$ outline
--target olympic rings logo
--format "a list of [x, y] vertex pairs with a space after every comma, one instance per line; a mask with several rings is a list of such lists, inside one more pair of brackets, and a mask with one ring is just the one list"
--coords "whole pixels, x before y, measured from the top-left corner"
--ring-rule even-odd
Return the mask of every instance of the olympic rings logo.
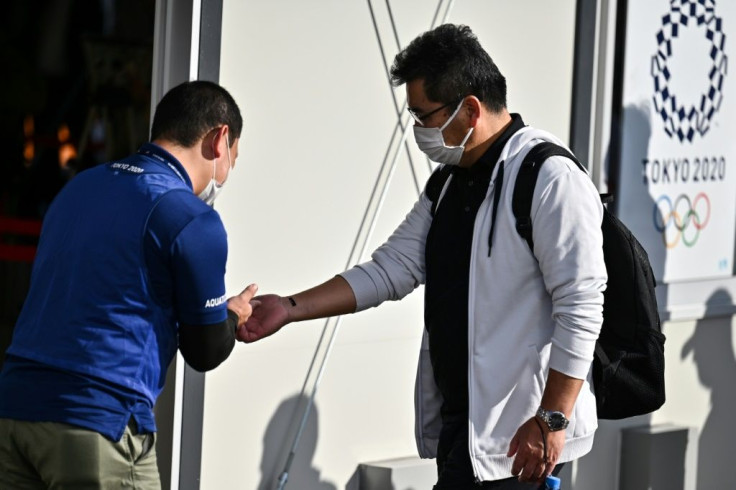
[[677, 246], [680, 241], [687, 247], [693, 247], [698, 239], [701, 231], [707, 226], [711, 213], [711, 206], [709, 197], [701, 191], [692, 202], [687, 194], [680, 194], [674, 201], [667, 195], [660, 196], [655, 202], [653, 216], [655, 230], [661, 233], [667, 250]]

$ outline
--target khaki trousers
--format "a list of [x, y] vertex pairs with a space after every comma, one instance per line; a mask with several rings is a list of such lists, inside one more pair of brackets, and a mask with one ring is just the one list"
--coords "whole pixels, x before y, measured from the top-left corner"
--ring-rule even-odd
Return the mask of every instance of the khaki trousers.
[[0, 418], [0, 489], [27, 490], [87, 490], [118, 489], [161, 490], [155, 450], [155, 434], [137, 434], [128, 426], [119, 442], [113, 442], [96, 432], [71, 425], [47, 422], [29, 422]]

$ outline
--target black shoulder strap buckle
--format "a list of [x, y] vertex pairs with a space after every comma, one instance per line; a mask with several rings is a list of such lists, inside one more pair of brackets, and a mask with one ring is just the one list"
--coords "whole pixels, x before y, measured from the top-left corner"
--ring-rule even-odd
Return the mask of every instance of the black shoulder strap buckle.
[[528, 240], [531, 236], [532, 225], [532, 221], [530, 217], [519, 217], [516, 221], [516, 229], [520, 235], [524, 238]]

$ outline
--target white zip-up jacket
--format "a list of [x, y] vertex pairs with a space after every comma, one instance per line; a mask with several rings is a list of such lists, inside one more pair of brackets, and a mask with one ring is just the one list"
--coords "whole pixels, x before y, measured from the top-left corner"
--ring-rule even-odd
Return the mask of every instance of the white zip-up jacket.
[[[499, 165], [495, 166], [488, 190], [475, 219], [469, 278], [468, 330], [469, 453], [477, 480], [491, 481], [510, 477], [513, 459], [506, 456], [511, 439], [522, 424], [535, 415], [543, 393], [549, 368], [585, 381], [576, 402], [566, 433], [566, 442], [559, 462], [571, 461], [590, 451], [597, 426], [596, 407], [592, 386], [591, 369], [595, 343], [601, 327], [603, 297], [607, 276], [603, 257], [601, 226], [603, 211], [598, 192], [588, 176], [565, 157], [551, 157], [540, 169], [531, 208], [534, 254], [516, 230], [512, 206], [513, 188], [522, 160], [531, 147], [542, 141], [561, 142], [549, 133], [526, 126], [513, 134], [503, 149], [499, 160], [504, 162], [504, 174], [493, 239], [492, 255], [488, 258], [488, 241], [493, 203], [494, 181]], [[372, 254], [372, 260], [342, 273], [355, 293], [358, 311], [404, 297], [425, 281], [425, 242], [432, 218], [430, 201], [424, 192], [392, 236]], [[420, 457], [435, 458], [441, 424], [440, 411], [442, 400], [434, 379], [429, 358], [426, 328], [420, 354], [415, 397], [417, 445]]]

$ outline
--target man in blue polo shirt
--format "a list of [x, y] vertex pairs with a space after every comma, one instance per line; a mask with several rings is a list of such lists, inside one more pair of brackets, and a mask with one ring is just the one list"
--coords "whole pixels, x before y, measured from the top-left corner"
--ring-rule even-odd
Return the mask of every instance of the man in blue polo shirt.
[[219, 215], [211, 206], [235, 163], [242, 124], [239, 108], [226, 90], [212, 82], [194, 81], [177, 86], [165, 95], [155, 110], [150, 143], [143, 145], [136, 154], [80, 173], [57, 196], [45, 218], [29, 289], [0, 378], [0, 488], [26, 489], [47, 488], [160, 488], [155, 451], [154, 404], [164, 385], [167, 369], [178, 348], [188, 364], [200, 371], [212, 370], [229, 356], [238, 331], [250, 315], [255, 284], [228, 300], [224, 280], [227, 255], [227, 237]]

